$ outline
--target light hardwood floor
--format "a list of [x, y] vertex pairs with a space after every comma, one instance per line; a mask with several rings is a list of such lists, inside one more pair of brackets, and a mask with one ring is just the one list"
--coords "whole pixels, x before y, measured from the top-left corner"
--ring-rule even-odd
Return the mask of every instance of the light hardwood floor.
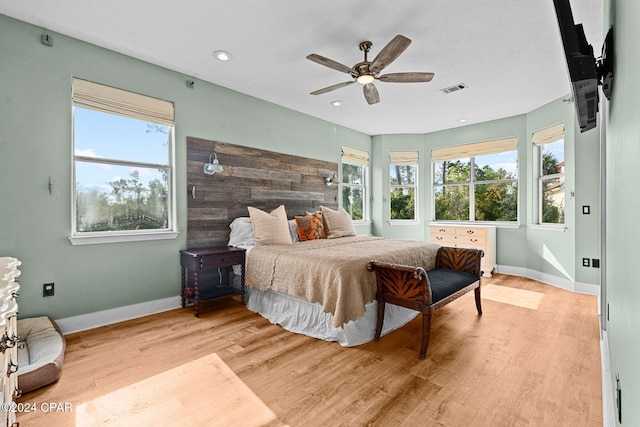
[[[430, 346], [425, 360], [418, 359], [421, 324], [420, 318], [376, 341], [352, 348], [293, 334], [246, 310], [236, 299], [207, 302], [199, 319], [194, 317], [190, 309], [179, 309], [67, 336], [67, 351], [62, 375], [58, 382], [23, 396], [18, 402], [33, 404], [37, 411], [18, 414], [21, 426], [142, 425], [224, 426], [228, 425], [309, 426], [597, 426], [602, 425], [601, 378], [597, 300], [594, 296], [576, 294], [524, 278], [502, 275], [483, 279], [483, 286], [496, 286], [483, 300], [483, 316], [477, 315], [472, 292], [434, 313]], [[49, 402], [71, 406], [71, 411], [43, 412]]]

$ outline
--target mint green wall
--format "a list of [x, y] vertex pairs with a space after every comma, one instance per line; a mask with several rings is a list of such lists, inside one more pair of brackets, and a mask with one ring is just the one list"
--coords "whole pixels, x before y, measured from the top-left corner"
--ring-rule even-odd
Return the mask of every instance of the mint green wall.
[[[581, 271], [579, 257], [598, 257], [597, 174], [592, 173], [597, 164], [597, 136], [576, 136], [584, 150], [568, 148], [577, 162], [572, 173], [576, 197], [573, 206], [591, 205], [592, 216], [572, 215], [571, 229], [564, 233], [532, 231], [526, 226], [532, 219], [531, 146], [527, 143], [531, 131], [559, 122], [558, 116], [573, 117], [573, 106], [558, 100], [528, 114], [424, 135], [381, 135], [373, 137], [292, 111], [197, 79], [193, 91], [186, 87], [185, 80], [193, 78], [54, 33], [54, 47], [40, 44], [41, 29], [0, 15], [0, 122], [2, 130], [0, 134], [0, 201], [0, 255], [16, 256], [23, 261], [21, 316], [45, 314], [60, 318], [178, 295], [179, 277], [178, 251], [186, 246], [186, 136], [192, 136], [336, 162], [340, 162], [340, 146], [345, 145], [369, 151], [371, 155], [371, 225], [358, 226], [358, 232], [408, 239], [425, 239], [431, 214], [431, 149], [516, 135], [520, 138], [520, 208], [521, 228], [498, 229], [498, 264], [526, 268], [589, 283], [598, 283], [597, 270]], [[176, 173], [177, 223], [181, 234], [177, 240], [78, 246], [69, 244], [72, 170], [70, 87], [72, 75], [173, 101], [176, 109]], [[420, 154], [420, 222], [415, 225], [389, 225], [388, 220], [388, 155], [392, 150], [418, 150]], [[56, 282], [56, 296], [42, 298], [42, 283]], [[56, 190], [50, 196], [47, 185], [51, 176]], [[558, 261], [555, 266], [547, 258], [549, 250]]]
[[638, 53], [638, 41], [640, 37], [640, 2], [633, 0], [608, 0], [605, 4], [605, 30], [613, 24], [615, 40], [615, 52], [613, 93], [608, 106], [608, 122], [606, 144], [606, 208], [606, 245], [607, 273], [606, 278], [607, 300], [609, 304], [609, 320], [607, 326], [611, 371], [613, 379], [611, 387], [615, 388], [615, 376], [619, 373], [622, 389], [622, 426], [640, 426], [640, 374], [640, 285], [638, 281], [638, 268], [640, 232], [638, 225], [638, 213], [640, 209], [640, 57]]
[[[425, 134], [399, 134], [395, 135], [382, 135], [374, 137], [373, 142], [375, 153], [375, 179], [372, 186], [372, 193], [377, 196], [372, 206], [376, 215], [374, 222], [374, 234], [401, 239], [426, 240], [427, 234], [427, 225], [430, 220], [429, 210], [430, 202], [430, 195], [424, 191], [424, 184], [430, 182], [430, 162], [427, 158], [431, 155], [427, 151], [424, 144]], [[390, 151], [418, 151], [419, 158], [418, 177], [419, 186], [418, 203], [418, 221], [409, 223], [398, 223], [390, 224], [389, 176]]]
[[[527, 164], [524, 149], [522, 142], [525, 138], [526, 118], [525, 114], [511, 117], [433, 133], [427, 135], [426, 140], [429, 156], [429, 164], [431, 160], [430, 155], [432, 149], [439, 147], [460, 145], [509, 137], [517, 136], [519, 140], [518, 160], [519, 184], [519, 192], [518, 196], [519, 208], [518, 216], [521, 222], [524, 215], [525, 202], [523, 188], [527, 188]], [[502, 265], [517, 267], [526, 267], [527, 255], [527, 244], [523, 227], [517, 229], [509, 228], [502, 228], [497, 230], [496, 236], [497, 264]], [[431, 195], [433, 189], [429, 188]], [[430, 210], [430, 216], [434, 215]]]
[[[519, 137], [519, 212], [520, 228], [498, 228], [497, 233], [497, 261], [499, 265], [531, 270], [568, 280], [593, 284], [600, 284], [599, 269], [581, 267], [581, 257], [600, 258], [599, 221], [599, 135], [596, 129], [584, 134], [576, 133], [574, 129], [575, 113], [573, 104], [559, 99], [526, 114], [422, 135], [381, 135], [373, 138], [374, 166], [374, 183], [373, 192], [379, 199], [374, 205], [374, 232], [379, 235], [409, 239], [426, 239], [428, 224], [432, 217], [431, 150], [439, 147], [465, 144], [515, 136]], [[530, 226], [537, 222], [537, 192], [536, 173], [537, 155], [531, 142], [531, 133], [565, 120], [566, 133], [565, 142], [567, 203], [566, 210], [566, 231], [541, 230]], [[420, 154], [420, 220], [418, 224], [401, 226], [389, 225], [388, 192], [388, 164], [389, 152], [395, 150], [418, 150]], [[590, 205], [591, 215], [582, 215], [581, 205]]]
[[[574, 118], [574, 129], [579, 130], [573, 133], [574, 139], [574, 156], [575, 208], [574, 215], [575, 231], [574, 235], [575, 241], [575, 260], [576, 278], [577, 282], [600, 284], [601, 272], [599, 268], [582, 267], [582, 258], [601, 259], [601, 249], [600, 180], [600, 127], [580, 134], [576, 116], [571, 105], [572, 114]], [[582, 214], [582, 206], [590, 206], [590, 214]]]
[[527, 227], [526, 237], [529, 250], [527, 261], [527, 267], [540, 272], [560, 277], [569, 280], [575, 280], [575, 200], [576, 186], [574, 175], [576, 166], [574, 156], [574, 104], [569, 102], [565, 102], [561, 99], [533, 111], [527, 115], [527, 139], [523, 141], [527, 160], [527, 177], [530, 184], [527, 196], [526, 219], [526, 224], [536, 224], [538, 220], [537, 195], [537, 185], [536, 180], [538, 159], [537, 150], [530, 141], [533, 133], [562, 121], [565, 123], [565, 223], [566, 229], [562, 231], [539, 230], [534, 227]]
[[[178, 251], [186, 247], [186, 136], [192, 136], [259, 148], [340, 163], [341, 144], [370, 150], [370, 136], [323, 121], [220, 87], [197, 80], [193, 90], [187, 88], [185, 82], [189, 77], [58, 34], [53, 33], [54, 47], [40, 44], [41, 29], [0, 15], [0, 183], [0, 256], [13, 256], [23, 260], [20, 317], [44, 314], [60, 318], [179, 295], [180, 272]], [[78, 77], [172, 101], [175, 105], [177, 225], [181, 233], [177, 240], [74, 246], [69, 243], [72, 173], [71, 111], [70, 88], [72, 76]], [[56, 282], [55, 297], [42, 298], [42, 283]], [[55, 190], [52, 196], [48, 190], [49, 176], [53, 179]]]

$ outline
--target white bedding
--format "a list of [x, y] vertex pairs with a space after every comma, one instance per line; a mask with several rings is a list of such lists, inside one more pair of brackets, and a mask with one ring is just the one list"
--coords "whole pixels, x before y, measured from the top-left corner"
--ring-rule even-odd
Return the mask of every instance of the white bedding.
[[[333, 326], [333, 316], [329, 313], [325, 313], [321, 304], [304, 301], [294, 297], [271, 290], [262, 291], [247, 285], [245, 291], [245, 301], [248, 309], [261, 315], [272, 323], [280, 325], [286, 330], [319, 339], [338, 342], [341, 346], [350, 347], [359, 345], [373, 340], [374, 336], [377, 317], [377, 301], [372, 301], [365, 306], [366, 310], [364, 316], [349, 322], [340, 328]], [[419, 312], [390, 304], [385, 304], [385, 318], [383, 326], [382, 336], [401, 327], [416, 317]]]
[[[250, 286], [245, 286], [245, 302], [248, 309], [263, 316], [273, 324], [277, 324], [289, 331], [328, 341], [334, 341], [345, 347], [361, 345], [374, 339], [377, 316], [377, 301], [373, 301], [365, 305], [365, 314], [356, 320], [348, 322], [342, 327], [333, 327], [333, 315], [329, 313], [324, 313], [322, 304], [305, 301], [286, 294], [271, 290], [262, 291]], [[417, 311], [389, 304], [385, 305], [385, 319], [381, 336], [403, 326], [412, 320], [419, 314]], [[238, 245], [249, 252], [253, 246], [245, 245]], [[239, 269], [235, 274], [240, 274]]]

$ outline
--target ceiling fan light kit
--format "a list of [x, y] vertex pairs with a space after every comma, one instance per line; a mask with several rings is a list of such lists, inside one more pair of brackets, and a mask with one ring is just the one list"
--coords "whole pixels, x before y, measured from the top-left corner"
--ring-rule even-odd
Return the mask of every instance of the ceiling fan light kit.
[[372, 75], [368, 74], [364, 74], [362, 75], [361, 75], [356, 78], [357, 82], [364, 85], [367, 84], [372, 83], [375, 79], [376, 78]]
[[306, 58], [312, 61], [341, 72], [350, 74], [353, 80], [340, 83], [311, 92], [312, 95], [318, 95], [332, 91], [352, 84], [356, 81], [363, 85], [363, 91], [366, 101], [371, 105], [380, 102], [379, 94], [373, 82], [377, 80], [385, 82], [407, 83], [430, 82], [435, 74], [431, 72], [414, 72], [378, 74], [402, 54], [410, 44], [411, 40], [401, 35], [397, 35], [380, 51], [373, 61], [368, 61], [368, 54], [372, 46], [372, 42], [364, 41], [359, 44], [360, 50], [364, 52], [364, 61], [358, 63], [350, 68], [342, 64], [317, 54], [310, 54]]

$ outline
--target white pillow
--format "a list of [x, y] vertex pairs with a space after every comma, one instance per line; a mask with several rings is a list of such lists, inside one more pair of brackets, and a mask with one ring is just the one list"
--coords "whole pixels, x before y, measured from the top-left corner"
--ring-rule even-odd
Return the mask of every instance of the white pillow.
[[288, 224], [291, 237], [293, 243], [295, 243], [299, 241], [299, 234], [296, 219], [288, 220]]
[[355, 236], [356, 234], [355, 228], [352, 220], [350, 216], [343, 208], [339, 208], [337, 211], [321, 205], [321, 209], [325, 226], [325, 231], [328, 239], [349, 236]]
[[274, 209], [271, 213], [267, 213], [259, 209], [252, 207], [248, 207], [250, 217], [254, 235], [258, 244], [267, 245], [292, 244], [292, 241], [284, 205], [280, 205], [278, 208]]
[[236, 247], [241, 245], [248, 246], [256, 246], [256, 240], [254, 236], [250, 218], [248, 217], [237, 217], [229, 226], [231, 230], [228, 245]]

